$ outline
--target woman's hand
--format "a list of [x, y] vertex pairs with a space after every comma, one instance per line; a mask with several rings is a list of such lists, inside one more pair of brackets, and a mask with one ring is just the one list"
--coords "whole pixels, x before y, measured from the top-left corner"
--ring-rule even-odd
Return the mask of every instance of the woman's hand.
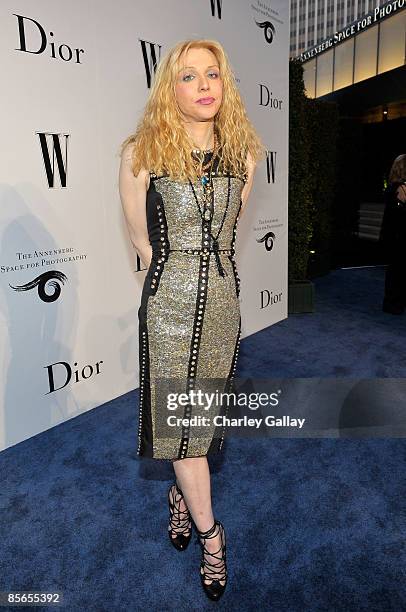
[[399, 186], [396, 193], [398, 200], [404, 203], [406, 202], [406, 185], [404, 184]]

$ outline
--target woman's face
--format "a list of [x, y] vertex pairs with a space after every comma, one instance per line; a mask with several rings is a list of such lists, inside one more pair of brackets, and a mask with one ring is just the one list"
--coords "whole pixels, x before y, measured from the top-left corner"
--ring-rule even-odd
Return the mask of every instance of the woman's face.
[[223, 88], [218, 61], [212, 51], [204, 48], [193, 48], [181, 56], [179, 64], [179, 71], [176, 78], [175, 89], [176, 98], [180, 109], [186, 122], [196, 122], [212, 120], [220, 108]]

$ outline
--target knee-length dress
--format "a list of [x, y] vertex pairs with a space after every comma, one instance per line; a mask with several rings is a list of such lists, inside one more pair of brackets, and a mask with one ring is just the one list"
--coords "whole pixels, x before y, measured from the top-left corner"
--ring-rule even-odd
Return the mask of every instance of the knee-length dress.
[[[158, 176], [151, 171], [146, 206], [148, 232], [152, 248], [152, 259], [144, 281], [138, 314], [139, 324], [139, 367], [140, 377], [138, 443], [137, 455], [158, 459], [174, 460], [205, 455], [222, 450], [229, 403], [216, 401], [208, 409], [186, 401], [169, 410], [165, 393], [172, 391], [187, 393], [192, 389], [230, 392], [235, 372], [241, 332], [241, 319], [239, 297], [239, 280], [235, 259], [236, 229], [246, 175], [237, 176], [221, 171], [217, 157], [213, 162], [212, 180], [214, 195], [211, 217], [203, 205], [203, 186], [200, 181], [179, 182], [171, 179], [166, 175]], [[199, 416], [207, 420], [193, 424]], [[205, 162], [209, 161], [212, 153], [206, 153]]]

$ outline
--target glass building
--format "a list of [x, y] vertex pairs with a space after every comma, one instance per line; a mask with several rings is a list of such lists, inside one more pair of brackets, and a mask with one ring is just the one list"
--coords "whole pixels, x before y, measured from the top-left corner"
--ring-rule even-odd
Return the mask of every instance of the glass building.
[[[405, 153], [406, 113], [406, 0], [290, 0], [290, 22], [291, 28], [290, 57], [302, 60], [304, 83], [307, 97], [337, 104], [339, 111], [339, 120], [336, 196], [340, 213], [336, 224], [350, 218], [351, 234], [349, 239], [340, 245], [342, 260], [351, 262], [352, 254], [356, 252], [364, 263], [375, 263], [380, 260], [379, 249], [372, 250], [371, 243], [377, 245], [381, 226], [384, 207], [383, 190], [387, 182], [390, 167], [397, 155]], [[366, 253], [370, 253], [371, 261], [366, 258]]]
[[[405, 66], [406, 42], [406, 0], [291, 0], [291, 35], [290, 56], [302, 59], [304, 67], [304, 81], [308, 97], [318, 98], [356, 84], [362, 81]], [[404, 73], [398, 77], [404, 82]]]
[[290, 57], [297, 57], [304, 51], [332, 35], [347, 25], [372, 11], [375, 7], [384, 5], [387, 0], [290, 0]]

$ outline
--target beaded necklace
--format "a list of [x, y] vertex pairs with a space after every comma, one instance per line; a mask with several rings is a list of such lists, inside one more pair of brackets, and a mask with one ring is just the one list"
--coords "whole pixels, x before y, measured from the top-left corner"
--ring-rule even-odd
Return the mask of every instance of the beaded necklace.
[[[211, 151], [209, 150], [200, 152], [203, 153], [203, 157], [199, 161], [200, 168], [197, 168], [203, 188], [202, 200], [203, 204], [203, 218], [208, 221], [212, 219], [214, 212], [214, 191], [212, 179], [212, 173], [214, 161], [219, 148], [217, 135], [214, 131], [214, 143], [213, 152], [211, 158], [208, 162], [204, 163], [205, 155]], [[192, 153], [198, 153], [195, 149]]]
[[227, 201], [221, 222], [215, 237], [211, 230], [211, 223], [214, 212], [214, 190], [212, 178], [212, 171], [215, 157], [217, 152], [216, 140], [213, 153], [210, 161], [201, 167], [206, 169], [210, 166], [209, 176], [205, 175], [200, 176], [203, 189], [203, 210], [200, 205], [193, 184], [189, 178], [189, 181], [197, 206], [201, 218], [203, 222], [203, 227], [206, 234], [210, 236], [211, 240], [211, 245], [214, 251], [219, 274], [224, 277], [226, 273], [220, 261], [218, 239], [224, 224], [230, 201], [230, 174], [228, 177], [228, 188]]

